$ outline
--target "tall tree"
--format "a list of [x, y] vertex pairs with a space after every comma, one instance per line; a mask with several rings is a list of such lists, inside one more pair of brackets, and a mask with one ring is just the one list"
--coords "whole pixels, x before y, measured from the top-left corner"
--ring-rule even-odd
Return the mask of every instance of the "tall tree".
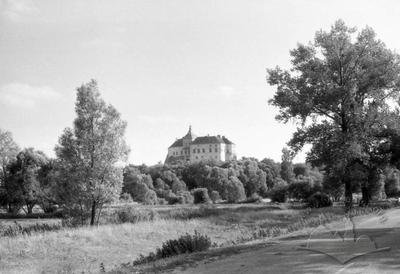
[[102, 208], [104, 203], [109, 202], [120, 194], [122, 182], [122, 168], [118, 167], [118, 163], [127, 159], [129, 149], [124, 140], [124, 136], [127, 123], [121, 119], [118, 111], [111, 105], [106, 104], [100, 96], [96, 80], [92, 81], [77, 88], [77, 99], [75, 107], [77, 117], [74, 121], [73, 129], [67, 128], [60, 138], [59, 143], [55, 150], [60, 162], [60, 175], [61, 180], [58, 187], [60, 192], [58, 196], [63, 204], [80, 210], [82, 217], [85, 212], [90, 212], [90, 225], [95, 224], [97, 210]]
[[285, 148], [283, 148], [282, 151], [282, 159], [280, 172], [281, 178], [287, 182], [287, 183], [291, 183], [293, 180], [295, 176], [293, 169], [292, 158], [293, 158], [292, 154], [289, 149]]
[[0, 206], [4, 206], [8, 204], [6, 190], [5, 192], [5, 187], [8, 176], [7, 171], [7, 166], [14, 160], [20, 149], [13, 139], [11, 133], [7, 131], [0, 129]]
[[290, 52], [292, 59], [292, 68], [288, 71], [277, 68], [269, 70], [267, 78], [269, 85], [277, 85], [277, 91], [270, 103], [279, 108], [280, 112], [276, 119], [284, 122], [293, 119], [299, 122], [299, 127], [295, 133], [290, 144], [294, 150], [299, 150], [307, 143], [313, 144], [309, 157], [316, 161], [329, 166], [339, 174], [345, 186], [346, 208], [352, 207], [352, 188], [349, 173], [349, 168], [354, 162], [363, 161], [368, 158], [366, 136], [368, 128], [379, 127], [380, 123], [377, 113], [387, 108], [387, 99], [398, 96], [400, 89], [400, 74], [399, 55], [386, 48], [383, 42], [377, 39], [375, 33], [371, 28], [367, 27], [356, 35], [356, 29], [347, 27], [343, 21], [339, 20], [334, 24], [329, 32], [321, 30], [316, 33], [314, 42], [307, 45], [300, 44]]

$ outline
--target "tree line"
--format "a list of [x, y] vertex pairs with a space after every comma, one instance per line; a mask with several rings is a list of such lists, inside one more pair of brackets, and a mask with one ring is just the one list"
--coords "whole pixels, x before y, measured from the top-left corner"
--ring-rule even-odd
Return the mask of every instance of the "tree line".
[[[315, 40], [307, 45], [299, 44], [297, 48], [291, 51], [292, 65], [289, 71], [278, 68], [268, 70], [267, 82], [278, 89], [269, 103], [279, 108], [278, 120], [285, 122], [293, 120], [299, 124], [289, 143], [289, 149], [283, 149], [281, 162], [265, 159], [261, 160], [246, 158], [225, 163], [203, 162], [189, 164], [142, 166], [126, 165], [129, 150], [124, 137], [127, 124], [116, 109], [101, 98], [96, 81], [91, 81], [78, 87], [75, 107], [76, 117], [71, 128], [65, 128], [55, 148], [56, 157], [52, 160], [42, 152], [31, 148], [21, 150], [13, 140], [11, 133], [0, 129], [0, 205], [12, 213], [17, 213], [21, 208], [30, 214], [36, 204], [46, 212], [63, 211], [93, 225], [99, 218], [103, 205], [120, 199], [149, 204], [195, 203], [224, 201], [232, 203], [256, 201], [269, 196], [273, 201], [282, 202], [291, 199], [303, 201], [316, 200], [339, 200], [344, 197], [347, 209], [352, 206], [354, 192], [362, 195], [361, 205], [367, 205], [372, 198], [397, 197], [400, 193], [400, 129], [399, 122], [400, 60], [399, 55], [388, 49], [376, 36], [372, 29], [367, 27], [357, 34], [355, 29], [347, 27], [342, 21], [337, 21], [329, 32], [321, 31], [316, 33]], [[306, 163], [292, 164], [293, 156], [306, 144], [311, 144]]]

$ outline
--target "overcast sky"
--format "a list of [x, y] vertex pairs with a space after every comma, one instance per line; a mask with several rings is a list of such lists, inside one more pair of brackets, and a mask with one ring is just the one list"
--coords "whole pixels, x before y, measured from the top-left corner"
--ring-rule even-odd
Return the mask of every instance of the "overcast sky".
[[[131, 148], [130, 162], [152, 164], [165, 160], [167, 148], [178, 137], [182, 137], [191, 125], [196, 134], [224, 135], [236, 143], [238, 155], [280, 160], [281, 150], [290, 138], [295, 126], [281, 124], [274, 120], [277, 110], [267, 104], [275, 89], [266, 84], [266, 68], [289, 66], [289, 50], [295, 47], [297, 42], [305, 43], [312, 40], [316, 31], [322, 29], [328, 30], [335, 20], [341, 18], [349, 25], [361, 28], [367, 25], [372, 26], [389, 48], [400, 50], [400, 1], [323, 1], [319, 0], [273, 1], [249, 1], [169, 0], [115, 1], [0, 0], [0, 128], [11, 131], [21, 147], [35, 147], [54, 157], [54, 147], [63, 129], [73, 124], [76, 87], [93, 78], [98, 80], [103, 98], [117, 108], [128, 123], [126, 138]], [[295, 160], [303, 160], [301, 155]]]

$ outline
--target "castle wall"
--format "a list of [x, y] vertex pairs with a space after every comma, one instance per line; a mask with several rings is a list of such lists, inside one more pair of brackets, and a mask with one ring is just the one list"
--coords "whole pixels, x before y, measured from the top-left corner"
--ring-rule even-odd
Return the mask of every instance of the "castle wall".
[[193, 145], [194, 144], [190, 145], [190, 160], [191, 162], [195, 162], [207, 160], [224, 161], [225, 161], [225, 144], [197, 144]]

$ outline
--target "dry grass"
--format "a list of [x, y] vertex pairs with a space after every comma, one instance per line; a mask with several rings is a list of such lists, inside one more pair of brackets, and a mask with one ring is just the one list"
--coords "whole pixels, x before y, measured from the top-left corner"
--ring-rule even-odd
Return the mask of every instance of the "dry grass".
[[147, 254], [157, 248], [166, 240], [177, 238], [186, 233], [193, 233], [196, 229], [199, 233], [208, 235], [218, 246], [229, 246], [252, 238], [256, 229], [272, 227], [285, 227], [289, 224], [297, 221], [305, 216], [310, 217], [317, 216], [322, 211], [316, 210], [309, 212], [302, 210], [283, 210], [259, 207], [235, 207], [231, 210], [225, 207], [222, 213], [203, 218], [197, 218], [186, 220], [163, 219], [133, 224], [105, 225], [97, 227], [87, 227], [72, 229], [63, 229], [59, 231], [9, 238], [0, 238], [0, 273], [95, 273], [99, 272], [101, 262], [109, 270], [122, 263], [131, 262], [141, 254]]

